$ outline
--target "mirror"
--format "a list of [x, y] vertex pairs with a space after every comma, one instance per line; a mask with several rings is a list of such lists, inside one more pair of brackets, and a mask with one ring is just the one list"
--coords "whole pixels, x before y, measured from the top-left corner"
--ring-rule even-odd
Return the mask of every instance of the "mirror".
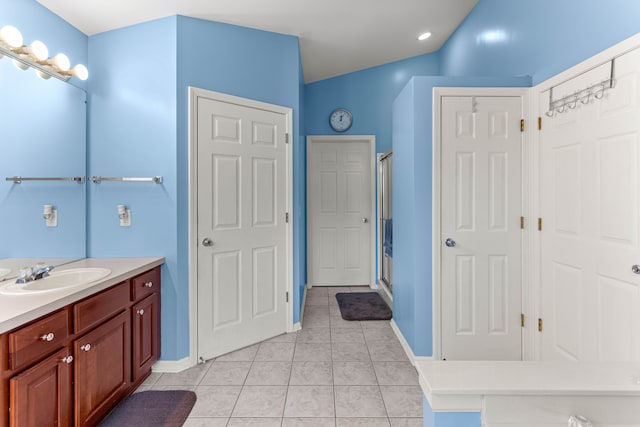
[[[23, 71], [14, 66], [11, 59], [0, 56], [0, 261], [0, 269], [5, 272], [4, 279], [11, 277], [11, 273], [6, 274], [6, 270], [14, 267], [15, 262], [48, 261], [52, 264], [58, 264], [86, 256], [86, 182], [48, 180], [26, 181], [19, 183], [7, 181], [7, 177], [19, 176], [29, 178], [59, 178], [86, 177], [86, 92], [72, 85], [54, 78], [46, 80], [39, 78], [31, 68]], [[47, 226], [44, 216], [45, 205], [51, 205], [57, 215], [57, 226]]]

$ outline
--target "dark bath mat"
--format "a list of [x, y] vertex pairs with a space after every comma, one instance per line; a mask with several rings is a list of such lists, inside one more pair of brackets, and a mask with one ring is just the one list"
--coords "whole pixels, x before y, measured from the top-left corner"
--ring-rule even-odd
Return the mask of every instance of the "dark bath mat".
[[178, 427], [183, 425], [196, 401], [196, 395], [193, 391], [179, 390], [161, 391], [151, 390], [133, 394], [119, 404], [101, 425], [101, 427], [124, 427], [128, 426], [169, 427]]
[[340, 310], [342, 318], [346, 320], [391, 320], [392, 314], [391, 310], [377, 292], [356, 292], [354, 293], [337, 293], [336, 297]]

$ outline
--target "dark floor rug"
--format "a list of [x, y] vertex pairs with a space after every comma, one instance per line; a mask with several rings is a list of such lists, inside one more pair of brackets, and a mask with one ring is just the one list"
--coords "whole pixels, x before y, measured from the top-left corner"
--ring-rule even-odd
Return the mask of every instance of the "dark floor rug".
[[117, 406], [111, 414], [102, 422], [101, 427], [125, 427], [129, 426], [168, 427], [178, 427], [183, 425], [196, 401], [196, 394], [191, 391], [181, 390], [161, 391], [151, 390], [136, 393], [130, 396]]
[[377, 292], [356, 292], [354, 293], [337, 293], [336, 297], [340, 310], [342, 318], [346, 320], [389, 320], [392, 316], [392, 311]]

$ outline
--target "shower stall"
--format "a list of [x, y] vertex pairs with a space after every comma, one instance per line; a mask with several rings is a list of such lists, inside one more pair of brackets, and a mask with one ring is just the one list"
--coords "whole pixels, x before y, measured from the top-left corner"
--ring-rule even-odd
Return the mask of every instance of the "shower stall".
[[393, 248], [392, 195], [392, 150], [382, 154], [378, 154], [378, 216], [379, 220], [378, 229], [379, 236], [378, 240], [379, 244], [378, 253], [378, 275], [379, 283], [391, 298], [392, 297], [393, 287], [393, 264], [392, 260]]

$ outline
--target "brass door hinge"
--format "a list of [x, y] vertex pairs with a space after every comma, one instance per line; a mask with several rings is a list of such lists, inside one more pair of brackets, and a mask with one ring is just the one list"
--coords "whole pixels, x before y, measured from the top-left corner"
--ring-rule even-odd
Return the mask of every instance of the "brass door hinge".
[[542, 319], [540, 317], [538, 320], [538, 331], [542, 333], [543, 327]]
[[288, 302], [289, 302], [289, 293], [288, 291], [286, 292], [285, 301]]
[[289, 135], [287, 132], [285, 135], [285, 143], [288, 144], [289, 142]]
[[525, 317], [524, 313], [521, 313], [521, 327], [525, 328]]
[[541, 231], [542, 231], [542, 218], [538, 218], [538, 230]]
[[288, 223], [289, 223], [289, 214], [290, 213], [286, 212], [285, 217], [285, 222]]
[[521, 132], [524, 132], [525, 130], [525, 120], [523, 119], [521, 119], [520, 124], [520, 128]]
[[542, 118], [540, 117], [538, 117], [538, 130], [541, 130], [542, 126]]
[[520, 228], [523, 229], [525, 228], [524, 219], [524, 218], [522, 215], [520, 218]]

